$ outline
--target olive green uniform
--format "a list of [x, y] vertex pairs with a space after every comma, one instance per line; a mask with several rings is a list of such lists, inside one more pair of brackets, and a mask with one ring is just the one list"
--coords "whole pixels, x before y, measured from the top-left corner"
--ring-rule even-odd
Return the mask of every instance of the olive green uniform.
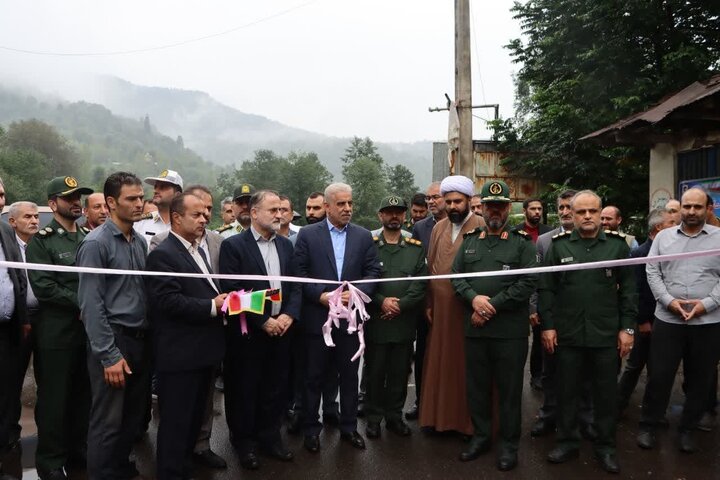
[[[407, 391], [407, 383], [413, 352], [413, 342], [415, 338], [417, 311], [422, 307], [426, 288], [426, 281], [416, 280], [378, 283], [378, 287], [368, 307], [372, 319], [364, 326], [367, 348], [365, 354], [368, 367], [368, 377], [365, 404], [365, 412], [368, 422], [380, 422], [384, 417], [387, 422], [401, 421], [402, 409], [405, 403]], [[378, 249], [382, 270], [381, 278], [413, 277], [426, 275], [427, 270], [424, 251], [419, 241], [401, 237], [398, 244], [388, 244], [382, 234], [378, 237], [374, 237]], [[382, 319], [380, 309], [386, 297], [398, 297], [401, 314], [391, 319]]]
[[[37, 386], [37, 401], [35, 409], [35, 418], [38, 429], [38, 442], [36, 454], [36, 465], [38, 470], [49, 471], [65, 466], [69, 458], [76, 454], [85, 455], [90, 399], [86, 349], [87, 337], [81, 320], [77, 294], [78, 290], [78, 274], [35, 270], [29, 270], [28, 275], [33, 291], [39, 302], [38, 316], [32, 330], [35, 337], [34, 368]], [[34, 263], [73, 266], [79, 245], [89, 230], [78, 227], [77, 232], [68, 232], [54, 219], [33, 237], [27, 248], [27, 263]]]
[[[496, 383], [499, 395], [501, 452], [516, 452], [520, 436], [521, 422], [521, 408], [524, 367], [528, 351], [529, 317], [529, 299], [536, 286], [536, 276], [530, 274], [518, 275], [458, 278], [451, 281], [456, 292], [465, 302], [467, 309], [465, 320], [465, 349], [468, 405], [474, 429], [473, 441], [487, 445], [491, 438], [492, 412], [492, 381]], [[537, 267], [535, 247], [529, 235], [522, 231], [513, 232], [508, 225], [499, 235], [489, 235], [485, 226], [467, 233], [453, 263], [452, 273], [468, 273], [498, 271]], [[472, 301], [478, 294], [490, 297], [489, 302], [497, 312], [482, 326], [476, 327], [471, 323]]]
[[[616, 391], [619, 356], [617, 348], [618, 333], [625, 328], [633, 328], [637, 310], [636, 286], [632, 267], [620, 267], [569, 271], [543, 274], [540, 281], [539, 294], [539, 307], [543, 330], [556, 330], [558, 344], [556, 348], [557, 363], [558, 412], [556, 441], [558, 445], [571, 449], [578, 449], [580, 437], [577, 426], [577, 409], [584, 372], [588, 372], [592, 380], [595, 426], [598, 433], [595, 448], [596, 454], [614, 454], [616, 427]], [[623, 234], [607, 230], [590, 239], [581, 238], [577, 230], [555, 235], [545, 258], [545, 266], [566, 265], [628, 258], [629, 249]]]

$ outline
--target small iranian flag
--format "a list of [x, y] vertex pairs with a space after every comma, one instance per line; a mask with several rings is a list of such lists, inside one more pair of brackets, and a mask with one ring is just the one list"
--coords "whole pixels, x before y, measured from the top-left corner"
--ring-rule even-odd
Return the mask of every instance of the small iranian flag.
[[249, 312], [258, 314], [262, 314], [264, 311], [264, 306], [266, 298], [266, 294], [267, 290], [261, 290], [261, 291], [245, 293], [240, 296], [240, 312]]
[[270, 290], [266, 290], [266, 293], [267, 299], [273, 302], [281, 302], [282, 300], [281, 290], [279, 289], [272, 289]]

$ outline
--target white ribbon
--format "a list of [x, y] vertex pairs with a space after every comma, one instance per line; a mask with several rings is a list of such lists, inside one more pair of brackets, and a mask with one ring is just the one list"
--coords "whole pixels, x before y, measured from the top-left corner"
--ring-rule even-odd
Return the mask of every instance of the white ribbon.
[[[332, 339], [332, 327], [339, 328], [340, 319], [345, 319], [348, 323], [347, 333], [351, 334], [358, 332], [359, 348], [350, 361], [355, 361], [364, 353], [365, 347], [363, 328], [364, 322], [369, 320], [370, 316], [365, 309], [365, 304], [371, 301], [370, 297], [356, 287], [346, 281], [344, 281], [338, 288], [329, 293], [328, 301], [329, 309], [327, 320], [322, 328], [323, 337], [327, 346], [334, 347], [335, 345]], [[350, 293], [347, 306], [342, 303], [342, 294], [346, 287]]]

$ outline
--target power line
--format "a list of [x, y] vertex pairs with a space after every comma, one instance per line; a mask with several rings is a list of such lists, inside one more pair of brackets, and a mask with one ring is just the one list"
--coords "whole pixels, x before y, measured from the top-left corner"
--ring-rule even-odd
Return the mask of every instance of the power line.
[[227, 35], [243, 29], [251, 27], [270, 20], [287, 14], [315, 3], [320, 0], [311, 0], [306, 3], [294, 6], [282, 11], [236, 27], [219, 32], [177, 42], [168, 44], [144, 48], [101, 52], [61, 52], [39, 51], [11, 47], [0, 44], [0, 49], [12, 52], [32, 55], [47, 56], [72, 57], [91, 56], [110, 56], [125, 55], [155, 51], [173, 48], [181, 46]]

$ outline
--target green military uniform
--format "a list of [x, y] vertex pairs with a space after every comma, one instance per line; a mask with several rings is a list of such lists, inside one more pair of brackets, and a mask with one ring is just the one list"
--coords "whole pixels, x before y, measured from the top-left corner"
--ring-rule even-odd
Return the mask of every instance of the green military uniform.
[[[497, 383], [500, 407], [500, 434], [502, 451], [516, 452], [520, 436], [522, 392], [524, 369], [528, 348], [528, 331], [529, 299], [535, 288], [537, 278], [533, 275], [511, 275], [513, 276], [462, 278], [451, 280], [456, 292], [469, 306], [465, 319], [465, 347], [468, 405], [474, 429], [474, 442], [487, 446], [491, 438], [492, 412], [492, 381]], [[467, 233], [453, 263], [452, 273], [470, 273], [537, 267], [535, 247], [529, 235], [522, 231], [513, 232], [506, 224], [500, 235], [490, 235], [485, 226]], [[478, 295], [488, 296], [497, 313], [482, 326], [476, 327], [471, 323], [472, 301]]]
[[[233, 202], [237, 204], [249, 201], [251, 197], [256, 191], [255, 187], [250, 184], [242, 183], [234, 189]], [[225, 239], [237, 234], [241, 233], [244, 229], [240, 223], [240, 219], [238, 218], [230, 224], [219, 228], [215, 231], [218, 233]]]
[[237, 219], [230, 224], [221, 227], [215, 230], [215, 232], [221, 235], [225, 239], [242, 232], [243, 228]]
[[[81, 320], [78, 299], [78, 274], [35, 270], [29, 270], [28, 275], [33, 291], [39, 302], [38, 317], [32, 329], [35, 338], [34, 367], [37, 386], [37, 401], [35, 411], [35, 418], [38, 429], [38, 442], [36, 454], [36, 465], [39, 471], [49, 471], [64, 467], [77, 454], [80, 461], [85, 453], [90, 401], [90, 394], [86, 356], [87, 337]], [[78, 226], [76, 232], [68, 232], [54, 219], [34, 236], [27, 247], [26, 257], [28, 263], [74, 266], [77, 248], [90, 230]], [[93, 191], [77, 187], [77, 182], [71, 177], [59, 177], [65, 184], [65, 191], [85, 193]], [[54, 179], [49, 188], [56, 184], [58, 179]], [[55, 185], [55, 193], [60, 192]]]
[[[539, 309], [543, 330], [556, 330], [558, 344], [556, 350], [557, 359], [558, 429], [556, 439], [558, 446], [568, 450], [578, 450], [580, 439], [576, 423], [578, 403], [584, 370], [589, 367], [593, 383], [593, 396], [595, 425], [598, 435], [595, 445], [596, 454], [615, 454], [616, 412], [616, 386], [619, 356], [617, 348], [618, 334], [622, 329], [633, 329], [637, 310], [636, 286], [632, 267], [622, 267], [570, 271], [542, 274], [539, 290]], [[566, 265], [627, 258], [630, 252], [623, 233], [600, 230], [595, 238], [582, 238], [576, 230], [555, 235], [545, 258], [545, 265]]]
[[[380, 282], [368, 308], [372, 319], [364, 326], [367, 348], [365, 354], [365, 361], [368, 366], [365, 405], [365, 412], [368, 423], [380, 423], [384, 417], [387, 424], [402, 422], [402, 411], [407, 393], [407, 382], [412, 359], [418, 309], [422, 308], [426, 287], [426, 281], [417, 281]], [[401, 236], [397, 244], [388, 244], [382, 232], [374, 238], [378, 249], [382, 272], [381, 278], [413, 277], [426, 275], [427, 269], [424, 252], [420, 241]], [[400, 314], [392, 319], [381, 319], [381, 307], [386, 297], [394, 297], [399, 299]], [[390, 206], [402, 206], [403, 202], [399, 197], [391, 196], [384, 200], [383, 205], [387, 204], [390, 198]]]

